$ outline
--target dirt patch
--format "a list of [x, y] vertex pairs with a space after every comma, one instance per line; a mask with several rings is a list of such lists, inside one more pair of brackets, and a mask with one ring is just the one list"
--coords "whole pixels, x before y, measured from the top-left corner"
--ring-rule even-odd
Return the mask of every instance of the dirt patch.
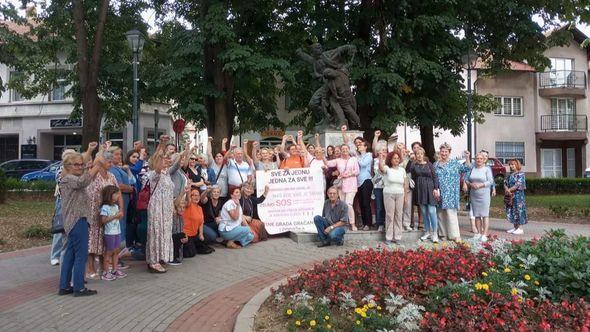
[[18, 194], [10, 193], [5, 204], [0, 204], [0, 252], [5, 252], [46, 245], [51, 243], [51, 236], [50, 232], [51, 222], [54, 210], [54, 199], [52, 195], [47, 193], [37, 194], [32, 193], [22, 194]]
[[254, 323], [254, 331], [259, 332], [273, 332], [288, 331], [287, 327], [288, 323], [286, 319], [281, 315], [277, 314], [276, 307], [269, 296], [265, 301], [256, 315]]

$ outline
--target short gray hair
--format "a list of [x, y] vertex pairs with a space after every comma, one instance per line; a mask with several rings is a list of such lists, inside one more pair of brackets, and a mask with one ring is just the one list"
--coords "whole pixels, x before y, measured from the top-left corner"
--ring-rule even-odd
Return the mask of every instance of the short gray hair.
[[439, 150], [446, 149], [446, 150], [451, 151], [452, 149], [450, 145], [446, 142], [444, 142], [444, 143], [440, 145]]

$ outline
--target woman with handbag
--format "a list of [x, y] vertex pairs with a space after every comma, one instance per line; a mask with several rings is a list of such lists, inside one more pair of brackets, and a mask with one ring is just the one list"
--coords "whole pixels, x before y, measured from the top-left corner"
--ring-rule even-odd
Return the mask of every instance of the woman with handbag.
[[355, 222], [355, 214], [353, 206], [355, 196], [357, 192], [357, 176], [359, 173], [359, 165], [356, 157], [352, 157], [350, 154], [350, 149], [348, 145], [344, 144], [341, 147], [341, 155], [339, 158], [327, 161], [326, 165], [329, 167], [337, 167], [338, 177], [333, 182], [333, 186], [337, 187], [340, 199], [346, 203], [348, 207], [348, 213], [350, 225], [352, 230], [356, 232], [357, 228]]
[[158, 147], [148, 162], [152, 170], [148, 174], [150, 194], [148, 206], [148, 225], [147, 234], [146, 257], [149, 271], [155, 273], [165, 273], [166, 269], [160, 264], [173, 261], [173, 253], [172, 230], [174, 209], [172, 204], [174, 196], [174, 184], [170, 177], [168, 170], [172, 164], [170, 156], [166, 154], [165, 149], [166, 144], [169, 140], [169, 136], [163, 135], [160, 139]]
[[440, 198], [439, 181], [433, 166], [428, 160], [425, 155], [425, 151], [421, 146], [415, 149], [415, 161], [410, 165], [409, 170], [412, 176], [414, 183], [413, 196], [412, 200], [414, 204], [419, 206], [423, 217], [424, 225], [424, 235], [420, 238], [421, 242], [431, 238], [433, 243], [438, 243], [438, 223], [436, 211], [436, 207], [437, 203]]
[[[76, 297], [95, 295], [97, 291], [87, 289], [84, 285], [84, 268], [88, 255], [88, 224], [87, 220], [93, 211], [88, 208], [90, 200], [86, 188], [97, 175], [101, 169], [105, 169], [101, 148], [95, 159], [92, 168], [85, 168], [84, 157], [78, 153], [68, 153], [63, 160], [63, 171], [59, 186], [62, 203], [62, 210], [65, 233], [67, 237], [67, 245], [61, 268], [60, 282], [58, 295], [72, 294]], [[97, 148], [98, 143], [90, 142], [88, 146], [87, 156]], [[69, 284], [73, 279], [73, 287]]]
[[521, 163], [516, 158], [508, 161], [511, 173], [504, 181], [505, 199], [504, 197], [507, 220], [515, 226], [506, 232], [513, 234], [520, 235], [524, 233], [521, 226], [527, 223], [527, 211], [525, 199], [526, 181], [524, 172], [521, 171]]

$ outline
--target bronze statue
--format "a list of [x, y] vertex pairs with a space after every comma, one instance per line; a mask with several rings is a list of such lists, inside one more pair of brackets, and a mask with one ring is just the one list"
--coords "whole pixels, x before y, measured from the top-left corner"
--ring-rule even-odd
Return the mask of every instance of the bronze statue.
[[317, 125], [318, 129], [328, 127], [334, 129], [344, 125], [351, 127], [358, 127], [360, 124], [360, 120], [356, 110], [356, 101], [351, 89], [348, 68], [352, 63], [356, 49], [354, 45], [345, 45], [324, 52], [320, 43], [310, 43], [309, 47], [311, 51], [311, 55], [298, 48], [297, 52], [298, 56], [312, 65], [313, 69], [312, 76], [323, 84], [314, 93], [311, 98], [308, 105], [309, 109], [323, 115], [324, 119]]

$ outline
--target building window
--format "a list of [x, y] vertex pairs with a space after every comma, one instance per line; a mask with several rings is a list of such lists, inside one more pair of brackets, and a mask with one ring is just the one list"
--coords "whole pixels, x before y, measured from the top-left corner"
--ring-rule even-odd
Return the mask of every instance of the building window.
[[56, 85], [55, 83], [54, 87], [49, 96], [49, 100], [52, 101], [62, 101], [66, 99], [65, 96], [66, 92], [67, 82], [65, 79], [58, 79]]
[[522, 103], [522, 97], [494, 97], [499, 106], [494, 112], [495, 115], [512, 116], [523, 116]]
[[53, 160], [62, 160], [62, 154], [63, 150], [68, 149], [73, 149], [77, 151], [81, 151], [82, 137], [81, 135], [54, 135], [54, 147]]
[[521, 164], [525, 165], [525, 155], [524, 142], [496, 142], [495, 144], [496, 158], [505, 164], [511, 159], [515, 159], [519, 160]]
[[119, 132], [107, 132], [106, 135], [106, 139], [111, 142], [113, 146], [117, 146], [122, 149], [123, 149], [123, 132], [121, 131], [117, 131]]
[[[148, 153], [152, 154], [155, 151], [156, 147], [156, 142], [154, 133], [154, 129], [147, 129], [147, 149]], [[165, 134], [165, 130], [158, 130], [158, 137]]]
[[551, 126], [553, 130], [573, 130], [576, 126], [576, 103], [575, 99], [571, 98], [551, 98]]
[[[24, 101], [25, 99], [17, 90], [13, 88], [11, 91], [10, 96], [11, 94], [11, 101], [14, 102]], [[11, 73], [10, 71], [10, 78], [13, 79], [14, 79], [22, 75], [21, 73], [16, 71], [12, 71]]]

